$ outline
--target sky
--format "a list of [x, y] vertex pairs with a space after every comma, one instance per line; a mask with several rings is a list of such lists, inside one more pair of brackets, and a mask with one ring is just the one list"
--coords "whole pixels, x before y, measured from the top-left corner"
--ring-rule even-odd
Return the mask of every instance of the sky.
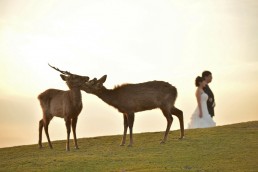
[[[69, 89], [60, 77], [58, 72], [48, 67], [48, 63], [61, 69], [92, 78], [107, 75], [105, 86], [111, 89], [116, 85], [127, 83], [137, 83], [155, 80], [162, 80], [170, 83], [178, 89], [178, 97], [175, 105], [184, 112], [184, 122], [186, 128], [190, 117], [197, 105], [195, 94], [196, 89], [194, 82], [195, 78], [205, 70], [210, 70], [213, 75], [213, 80], [210, 86], [215, 95], [216, 105], [214, 119], [218, 126], [249, 121], [258, 120], [258, 55], [258, 21], [258, 2], [254, 0], [161, 0], [157, 1], [153, 0], [108, 0], [82, 0], [72, 1], [64, 0], [42, 1], [26, 0], [22, 1], [8, 0], [0, 0], [0, 141], [0, 147], [6, 147], [38, 143], [38, 122], [43, 117], [37, 96], [48, 88], [67, 90]], [[79, 117], [77, 128], [77, 138], [122, 134], [123, 128], [123, 117], [117, 110], [105, 103], [95, 96], [82, 92], [83, 102], [84, 107]], [[159, 109], [136, 113], [134, 128], [134, 133], [164, 131], [166, 127], [166, 120]], [[50, 122], [49, 131], [51, 140], [64, 140], [66, 136], [66, 130], [64, 120], [56, 117]], [[174, 118], [171, 130], [177, 130], [179, 126], [178, 118]], [[45, 134], [42, 141], [46, 141]]]

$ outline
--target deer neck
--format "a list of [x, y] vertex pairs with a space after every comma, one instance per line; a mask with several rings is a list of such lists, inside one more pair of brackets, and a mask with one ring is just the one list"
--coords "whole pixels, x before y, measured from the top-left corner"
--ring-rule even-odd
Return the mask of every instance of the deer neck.
[[117, 96], [113, 90], [108, 89], [104, 87], [103, 87], [101, 91], [102, 92], [97, 93], [96, 95], [105, 102], [110, 105], [117, 108]]
[[70, 96], [74, 106], [79, 105], [83, 104], [82, 103], [82, 100], [81, 93], [79, 88], [75, 88], [71, 89], [69, 93], [70, 93]]

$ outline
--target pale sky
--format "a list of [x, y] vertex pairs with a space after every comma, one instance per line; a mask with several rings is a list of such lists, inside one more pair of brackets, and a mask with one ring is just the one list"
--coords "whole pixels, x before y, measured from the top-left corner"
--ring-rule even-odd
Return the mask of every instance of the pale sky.
[[[254, 120], [258, 120], [258, 55], [258, 1], [254, 0], [186, 0], [133, 0], [129, 1], [123, 0], [98, 0], [90, 1], [86, 0], [70, 1], [66, 0], [42, 1], [26, 0], [22, 1], [8, 0], [0, 0], [0, 130], [0, 147], [29, 144], [36, 144], [38, 139], [38, 122], [42, 117], [41, 109], [36, 96], [48, 88], [69, 89], [59, 76], [59, 73], [50, 68], [47, 64], [49, 63], [63, 70], [67, 70], [80, 75], [86, 75], [92, 78], [107, 74], [108, 78], [105, 84], [107, 88], [112, 88], [116, 85], [127, 83], [136, 83], [154, 80], [164, 80], [177, 87], [179, 95], [175, 105], [184, 112], [184, 118], [186, 127], [196, 106], [194, 79], [205, 70], [211, 70], [214, 79], [210, 86], [215, 95], [216, 102], [215, 115], [214, 119], [218, 125], [223, 125]], [[95, 96], [82, 92], [84, 107], [79, 117], [77, 132], [78, 138], [122, 134], [123, 128], [123, 117], [117, 110], [103, 102]], [[136, 114], [134, 133], [164, 131], [166, 127], [166, 120], [159, 109]], [[65, 124], [62, 118], [54, 118], [51, 122], [49, 128], [51, 140], [64, 140], [66, 136]], [[174, 118], [172, 130], [179, 129], [178, 119]], [[44, 134], [42, 141], [46, 141]]]

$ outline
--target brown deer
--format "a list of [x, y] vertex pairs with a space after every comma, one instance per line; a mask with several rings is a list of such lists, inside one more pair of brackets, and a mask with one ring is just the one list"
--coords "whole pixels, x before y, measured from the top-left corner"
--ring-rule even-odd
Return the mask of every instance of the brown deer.
[[84, 84], [83, 90], [88, 93], [94, 94], [108, 104], [116, 108], [119, 112], [123, 113], [124, 121], [124, 132], [121, 144], [121, 147], [125, 145], [127, 130], [129, 126], [130, 133], [130, 144], [127, 146], [132, 146], [133, 142], [133, 136], [132, 138], [134, 119], [134, 113], [151, 109], [160, 108], [164, 115], [167, 120], [167, 125], [164, 137], [161, 143], [165, 143], [167, 139], [173, 119], [172, 114], [178, 117], [180, 123], [181, 135], [180, 139], [184, 137], [184, 129], [183, 112], [174, 106], [177, 95], [177, 89], [173, 86], [166, 82], [160, 81], [152, 81], [143, 83], [135, 84], [126, 84], [116, 87], [113, 89], [107, 89], [103, 84], [106, 80], [106, 74], [98, 80], [95, 78]]
[[82, 109], [82, 105], [81, 94], [80, 90], [82, 85], [89, 80], [89, 77], [76, 75], [66, 71], [62, 71], [50, 65], [49, 66], [58, 71], [62, 73], [60, 75], [62, 79], [66, 82], [70, 90], [66, 91], [55, 89], [49, 89], [45, 91], [38, 96], [43, 113], [43, 118], [39, 122], [39, 148], [42, 148], [42, 130], [44, 126], [45, 132], [48, 142], [50, 148], [52, 149], [52, 145], [49, 136], [48, 130], [48, 126], [51, 120], [54, 116], [64, 118], [67, 130], [67, 137], [66, 150], [69, 151], [70, 149], [69, 143], [71, 127], [72, 125], [72, 132], [73, 130], [75, 148], [78, 149], [76, 134], [76, 129], [77, 119]]

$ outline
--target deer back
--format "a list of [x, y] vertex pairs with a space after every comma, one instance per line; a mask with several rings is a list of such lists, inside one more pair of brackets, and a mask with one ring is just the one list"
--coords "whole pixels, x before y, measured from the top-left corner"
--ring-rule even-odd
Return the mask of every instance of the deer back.
[[[155, 108], [159, 108], [163, 106], [168, 106], [173, 107], [177, 96], [177, 91], [175, 87], [166, 82], [160, 81], [152, 81], [143, 83], [135, 84], [125, 84], [117, 87], [113, 89], [106, 89], [103, 85], [98, 91], [94, 90], [94, 85], [87, 87], [87, 92], [92, 93], [96, 95], [102, 99], [102, 100], [118, 109], [121, 112], [137, 112], [146, 110], [150, 110]], [[91, 92], [91, 89], [95, 91]]]
[[51, 116], [55, 116], [63, 118], [65, 118], [69, 116], [76, 116], [80, 113], [82, 109], [82, 105], [81, 96], [80, 90], [70, 90], [66, 91], [54, 89], [49, 89], [39, 95], [38, 98], [39, 100], [44, 114], [51, 117]]

